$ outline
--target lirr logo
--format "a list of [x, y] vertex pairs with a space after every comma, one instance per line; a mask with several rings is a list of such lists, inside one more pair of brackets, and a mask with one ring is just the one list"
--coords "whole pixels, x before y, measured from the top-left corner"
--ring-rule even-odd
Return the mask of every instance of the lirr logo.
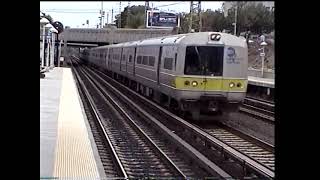
[[239, 62], [239, 58], [237, 58], [237, 55], [235, 49], [231, 47], [230, 46], [227, 50], [227, 63], [230, 64], [237, 64], [241, 63]]

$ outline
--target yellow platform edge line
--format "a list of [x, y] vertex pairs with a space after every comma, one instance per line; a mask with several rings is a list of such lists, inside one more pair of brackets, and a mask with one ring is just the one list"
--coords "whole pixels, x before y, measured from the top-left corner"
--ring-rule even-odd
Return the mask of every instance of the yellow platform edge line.
[[71, 69], [64, 68], [63, 71], [61, 91], [59, 108], [57, 140], [56, 144], [54, 168], [53, 177], [64, 178], [79, 178], [98, 179], [99, 177], [98, 169], [95, 160], [86, 126], [85, 127], [84, 117], [81, 110], [80, 101], [78, 97], [77, 90]]

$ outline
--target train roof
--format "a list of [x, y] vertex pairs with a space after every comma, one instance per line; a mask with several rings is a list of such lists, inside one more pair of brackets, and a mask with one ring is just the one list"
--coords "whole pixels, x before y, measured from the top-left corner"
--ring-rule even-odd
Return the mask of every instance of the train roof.
[[225, 45], [230, 46], [247, 47], [246, 40], [242, 38], [226, 33], [216, 32], [199, 32], [197, 33], [180, 34], [174, 35], [166, 36], [147, 39], [138, 41], [134, 41], [116, 44], [110, 45], [94, 48], [95, 49], [102, 49], [112, 47], [129, 47], [139, 45], [137, 46], [152, 45], [171, 45], [175, 44], [188, 45]]

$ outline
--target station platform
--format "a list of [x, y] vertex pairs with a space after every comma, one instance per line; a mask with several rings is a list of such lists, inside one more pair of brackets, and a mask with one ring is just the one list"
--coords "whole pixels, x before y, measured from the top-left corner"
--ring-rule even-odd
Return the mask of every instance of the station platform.
[[102, 163], [101, 162], [89, 124], [87, 120], [74, 78], [70, 68], [65, 68], [57, 67], [44, 74], [46, 78], [40, 79], [40, 179], [90, 179], [95, 180], [102, 179], [106, 179]]
[[251, 76], [248, 76], [248, 84], [252, 85], [265, 87], [270, 88], [274, 88], [274, 83], [275, 85], [274, 79], [268, 78], [263, 78]]

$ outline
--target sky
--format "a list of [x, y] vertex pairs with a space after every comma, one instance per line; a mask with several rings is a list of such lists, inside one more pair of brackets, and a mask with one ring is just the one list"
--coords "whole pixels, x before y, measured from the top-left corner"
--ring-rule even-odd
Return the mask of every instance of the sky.
[[[56, 2], [52, 1], [48, 1], [44, 2], [40, 2], [40, 11], [50, 15], [54, 21], [59, 21], [65, 26], [69, 26], [72, 28], [96, 28], [99, 22], [99, 18], [100, 14], [101, 6], [103, 3], [103, 9], [105, 12], [105, 23], [107, 23], [107, 18], [109, 23], [111, 23], [111, 12], [113, 8], [113, 20], [115, 20], [115, 15], [119, 14], [120, 1], [105, 1], [102, 3], [102, 1], [95, 1], [88, 2], [82, 1], [78, 2], [74, 1], [70, 2], [64, 2], [60, 1]], [[160, 10], [179, 13], [180, 12], [190, 12], [190, 1], [149, 1], [149, 7], [156, 7]], [[209, 9], [214, 10], [221, 8], [223, 2], [213, 1], [201, 1], [201, 9], [205, 10]], [[130, 1], [130, 6], [137, 5], [144, 5], [145, 1]], [[121, 10], [122, 12], [127, 5], [128, 7], [128, 1], [121, 1]], [[86, 20], [89, 20], [89, 25], [90, 26], [86, 25]], [[107, 17], [109, 13], [108, 18]]]

